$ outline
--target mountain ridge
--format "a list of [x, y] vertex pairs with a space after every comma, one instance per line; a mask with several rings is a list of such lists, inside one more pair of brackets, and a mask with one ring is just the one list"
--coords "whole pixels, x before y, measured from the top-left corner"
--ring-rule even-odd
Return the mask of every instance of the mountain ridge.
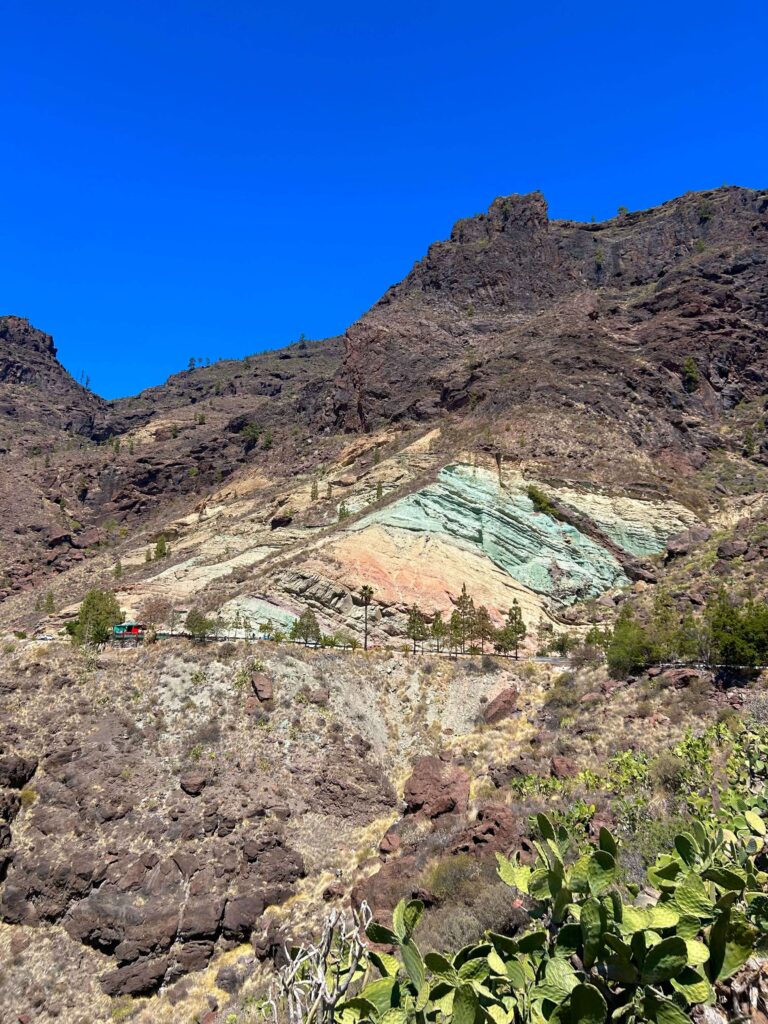
[[296, 343], [286, 348], [181, 372], [140, 394], [107, 402], [76, 383], [57, 362], [52, 339], [17, 317], [0, 318], [0, 438], [5, 466], [0, 476], [0, 536], [7, 566], [3, 597], [24, 591], [131, 538], [151, 545], [160, 533], [175, 534], [174, 520], [210, 502], [226, 483], [261, 475], [265, 522], [280, 520], [276, 507], [296, 504], [290, 481], [318, 477], [328, 493], [313, 514], [297, 502], [309, 524], [315, 514], [328, 528], [349, 484], [334, 466], [355, 436], [372, 439], [359, 450], [370, 452], [384, 441], [393, 455], [438, 425], [441, 437], [431, 473], [465, 450], [549, 481], [644, 495], [676, 495], [700, 515], [716, 501], [716, 462], [741, 460], [745, 437], [752, 436], [750, 456], [741, 469], [757, 488], [768, 454], [759, 405], [768, 373], [768, 192], [731, 187], [681, 196], [661, 206], [594, 224], [549, 219], [543, 195], [498, 197], [486, 213], [457, 221], [447, 240], [434, 243], [401, 283], [395, 285], [339, 339]]

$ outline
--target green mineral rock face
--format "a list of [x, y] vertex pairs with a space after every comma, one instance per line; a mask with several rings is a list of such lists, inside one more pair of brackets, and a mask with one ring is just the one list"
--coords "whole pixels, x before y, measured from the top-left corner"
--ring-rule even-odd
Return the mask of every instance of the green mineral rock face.
[[488, 470], [459, 464], [444, 467], [436, 482], [382, 510], [374, 512], [355, 525], [356, 530], [374, 523], [393, 529], [445, 535], [459, 545], [482, 553], [520, 583], [563, 606], [599, 594], [608, 589], [626, 585], [629, 581], [614, 555], [570, 525], [537, 512], [524, 490], [508, 491], [500, 488], [496, 475]]
[[585, 493], [572, 490], [558, 490], [556, 494], [560, 502], [589, 517], [602, 533], [625, 551], [637, 557], [645, 557], [663, 552], [668, 538], [699, 520], [689, 510], [674, 502], [653, 502], [618, 496]]

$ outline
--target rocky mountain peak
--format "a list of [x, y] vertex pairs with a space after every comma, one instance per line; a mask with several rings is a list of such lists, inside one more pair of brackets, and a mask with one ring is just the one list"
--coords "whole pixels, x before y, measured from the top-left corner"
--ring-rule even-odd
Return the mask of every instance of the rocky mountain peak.
[[12, 315], [0, 316], [0, 381], [21, 383], [27, 382], [35, 377], [35, 364], [42, 365], [56, 359], [57, 351], [52, 337], [32, 326], [28, 319]]

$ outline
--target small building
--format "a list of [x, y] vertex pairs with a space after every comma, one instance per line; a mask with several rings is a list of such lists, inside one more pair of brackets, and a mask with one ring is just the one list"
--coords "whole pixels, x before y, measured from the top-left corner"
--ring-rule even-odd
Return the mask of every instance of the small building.
[[131, 621], [117, 624], [113, 626], [113, 637], [117, 639], [134, 638], [142, 637], [145, 633], [146, 627], [138, 622]]

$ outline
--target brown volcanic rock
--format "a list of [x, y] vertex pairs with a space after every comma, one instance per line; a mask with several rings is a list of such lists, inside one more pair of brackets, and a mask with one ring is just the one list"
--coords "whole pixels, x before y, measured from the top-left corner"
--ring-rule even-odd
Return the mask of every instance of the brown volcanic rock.
[[519, 691], [512, 686], [501, 691], [485, 708], [483, 715], [486, 722], [490, 724], [494, 724], [504, 719], [509, 717], [517, 711], [518, 707]]
[[[228, 361], [174, 375], [163, 386], [108, 404], [75, 383], [57, 362], [52, 340], [17, 317], [0, 318], [0, 537], [7, 548], [0, 602], [79, 565], [84, 569], [116, 528], [132, 539], [145, 528], [155, 536], [176, 516], [186, 517], [226, 480], [258, 468], [272, 481], [288, 481], [339, 454], [342, 431], [415, 424], [449, 412], [455, 425], [502, 424], [525, 442], [494, 439], [498, 452], [570, 479], [666, 489], [706, 467], [713, 454], [735, 445], [720, 430], [725, 412], [764, 395], [768, 373], [765, 339], [768, 328], [768, 193], [736, 187], [682, 196], [657, 208], [593, 224], [549, 220], [542, 195], [500, 197], [483, 215], [457, 222], [448, 240], [434, 244], [421, 262], [346, 333], [342, 360], [341, 341], [303, 342], [241, 362]], [[280, 544], [302, 518], [270, 500], [265, 502], [265, 526], [278, 513], [276, 542]], [[687, 358], [695, 358], [698, 386], [686, 391], [683, 368]], [[252, 423], [274, 436], [268, 447], [247, 429]], [[649, 578], [647, 568], [628, 561], [625, 567], [633, 578]], [[768, 461], [768, 444], [760, 444], [753, 461]], [[87, 571], [78, 577], [75, 597], [84, 594]], [[340, 482], [357, 479], [357, 472], [333, 477]], [[88, 443], [73, 449], [72, 432]]]
[[434, 756], [427, 756], [416, 761], [411, 775], [405, 784], [404, 793], [407, 814], [418, 814], [433, 819], [449, 813], [461, 814], [465, 812], [468, 805], [470, 780], [465, 770], [460, 767], [446, 763]]
[[134, 997], [150, 993], [156, 990], [162, 982], [171, 963], [167, 957], [152, 959], [146, 959], [108, 973], [101, 978], [104, 993], [114, 997], [124, 995]]
[[[765, 349], [768, 243], [768, 193], [725, 187], [713, 192], [687, 195], [652, 210], [635, 213], [597, 225], [549, 221], [541, 194], [496, 199], [486, 214], [458, 222], [448, 241], [436, 243], [408, 276], [346, 333], [344, 361], [335, 397], [336, 422], [357, 429], [392, 420], [423, 420], [441, 411], [473, 406], [491, 415], [514, 409], [516, 417], [548, 407], [577, 408], [583, 405], [616, 424], [631, 446], [653, 447], [661, 443], [681, 449], [716, 444], [710, 424], [739, 399], [759, 396], [767, 370]], [[682, 364], [688, 355], [694, 355], [701, 375], [700, 387], [689, 393], [683, 385]], [[634, 425], [634, 411], [643, 407], [646, 429]]]
[[733, 539], [724, 541], [717, 547], [717, 557], [724, 560], [730, 560], [746, 554], [748, 547], [748, 543], [742, 539]]
[[667, 544], [667, 560], [689, 554], [698, 546], [706, 542], [712, 535], [712, 530], [705, 526], [694, 526], [672, 537]]

